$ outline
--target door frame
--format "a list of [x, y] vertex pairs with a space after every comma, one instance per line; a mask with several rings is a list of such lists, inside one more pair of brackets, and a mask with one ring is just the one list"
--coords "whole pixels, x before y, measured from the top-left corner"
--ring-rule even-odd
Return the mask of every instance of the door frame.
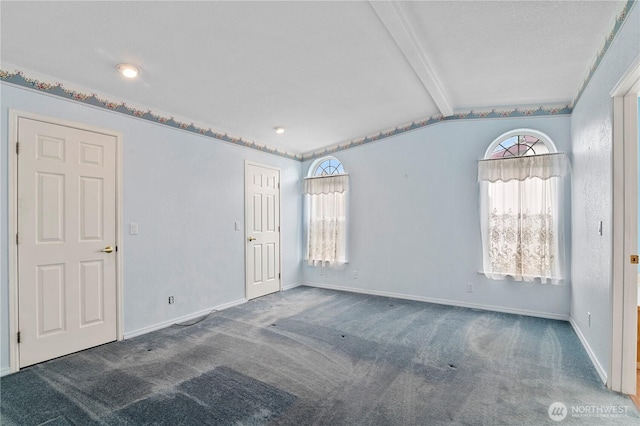
[[607, 386], [612, 390], [632, 395], [636, 394], [637, 345], [638, 267], [630, 264], [629, 257], [638, 253], [638, 97], [640, 93], [640, 56], [634, 63], [611, 92], [613, 100], [613, 139], [612, 154], [613, 188], [612, 259], [612, 289], [611, 293], [612, 307], [611, 361]]
[[[247, 241], [248, 237], [247, 233], [248, 225], [248, 208], [246, 200], [247, 190], [247, 183], [245, 179], [244, 184], [243, 193], [244, 201], [244, 236], [243, 240], [244, 248], [244, 275], [245, 299], [248, 300], [248, 289], [249, 287], [247, 269], [248, 246]], [[279, 284], [279, 292], [283, 291], [283, 281], [284, 275], [282, 272], [282, 205], [281, 186], [279, 185], [278, 189], [279, 227], [278, 235], [279, 253], [279, 271], [280, 275]], [[246, 177], [246, 171], [248, 166], [256, 166], [278, 171], [279, 184], [280, 184], [282, 176], [281, 169], [274, 166], [256, 162], [255, 161], [245, 160], [243, 175]]]
[[18, 311], [18, 249], [15, 239], [18, 229], [18, 156], [15, 149], [18, 138], [18, 124], [20, 118], [30, 119], [67, 127], [99, 133], [115, 137], [116, 141], [116, 242], [117, 249], [116, 254], [116, 322], [117, 340], [123, 340], [123, 286], [122, 263], [123, 254], [122, 199], [122, 134], [115, 131], [85, 124], [9, 108], [9, 138], [8, 185], [8, 243], [9, 277], [9, 349], [10, 373], [19, 372], [19, 346], [15, 337], [18, 331], [19, 320]]

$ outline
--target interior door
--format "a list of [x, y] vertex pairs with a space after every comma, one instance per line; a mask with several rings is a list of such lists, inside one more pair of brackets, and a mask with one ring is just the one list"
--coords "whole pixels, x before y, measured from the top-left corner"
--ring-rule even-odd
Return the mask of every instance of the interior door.
[[117, 340], [116, 257], [116, 137], [94, 132], [21, 117], [18, 122], [18, 302], [19, 366], [23, 367], [108, 342]]
[[270, 167], [247, 163], [245, 167], [245, 198], [246, 262], [246, 298], [251, 299], [275, 292], [281, 289], [280, 263], [280, 171]]

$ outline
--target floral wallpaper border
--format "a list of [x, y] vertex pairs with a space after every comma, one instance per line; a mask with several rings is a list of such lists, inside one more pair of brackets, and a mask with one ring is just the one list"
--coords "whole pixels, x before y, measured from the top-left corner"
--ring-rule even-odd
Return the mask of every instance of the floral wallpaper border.
[[172, 117], [166, 117], [158, 115], [149, 110], [139, 110], [128, 106], [123, 102], [115, 102], [110, 100], [102, 99], [97, 94], [87, 94], [67, 89], [61, 83], [52, 84], [29, 78], [20, 71], [10, 72], [0, 69], [0, 80], [15, 85], [32, 89], [86, 104], [96, 107], [102, 108], [167, 126], [216, 139], [249, 148], [291, 159], [301, 161], [303, 156], [292, 154], [237, 137], [215, 131], [210, 128], [204, 128], [198, 127], [192, 123], [186, 123], [176, 120]]
[[543, 116], [565, 114], [571, 114], [571, 105], [556, 108], [516, 109], [505, 111], [492, 110], [487, 112], [478, 112], [472, 111], [447, 117], [441, 116], [435, 116], [422, 120], [418, 120], [406, 125], [399, 126], [391, 130], [379, 132], [378, 134], [356, 139], [321, 150], [302, 155], [289, 153], [237, 137], [196, 126], [192, 123], [179, 122], [172, 117], [166, 117], [155, 114], [151, 111], [139, 110], [128, 106], [123, 102], [116, 102], [100, 98], [95, 94], [87, 94], [67, 89], [61, 83], [52, 84], [29, 78], [20, 71], [16, 71], [12, 73], [0, 69], [0, 80], [15, 85], [32, 89], [86, 104], [131, 116], [227, 142], [279, 156], [300, 161], [311, 159], [400, 134], [409, 131], [446, 121], [469, 119], [496, 118], [506, 118], [532, 116]]
[[172, 117], [166, 117], [158, 115], [149, 110], [139, 110], [128, 106], [123, 102], [116, 102], [104, 99], [95, 94], [87, 94], [68, 89], [59, 83], [53, 84], [26, 77], [21, 71], [10, 72], [0, 69], [0, 81], [43, 92], [96, 107], [102, 108], [204, 136], [241, 146], [294, 160], [301, 161], [309, 160], [373, 142], [424, 127], [447, 121], [474, 119], [512, 118], [517, 117], [565, 115], [571, 114], [573, 106], [577, 103], [632, 8], [636, 5], [637, 0], [628, 0], [598, 54], [573, 103], [559, 107], [541, 107], [530, 109], [524, 109], [516, 108], [511, 110], [499, 111], [495, 110], [480, 112], [472, 111], [456, 114], [447, 117], [441, 116], [434, 116], [420, 120], [369, 136], [355, 139], [316, 151], [304, 154], [293, 154], [276, 149], [224, 133], [216, 132], [210, 128], [197, 127], [192, 123], [179, 122]]
[[607, 37], [603, 46], [598, 53], [596, 59], [593, 63], [578, 92], [578, 93], [573, 102], [572, 105], [576, 105], [601, 62], [612, 43], [616, 35], [625, 21], [631, 10], [638, 2], [637, 0], [628, 0], [617, 18], [613, 28]]
[[427, 119], [415, 121], [409, 124], [380, 132], [374, 135], [352, 140], [347, 142], [302, 155], [303, 161], [315, 159], [327, 155], [333, 154], [339, 151], [363, 145], [420, 128], [448, 121], [465, 120], [470, 119], [530, 117], [541, 116], [566, 115], [571, 114], [572, 110], [571, 104], [559, 107], [541, 107], [530, 109], [524, 109], [516, 108], [512, 110], [501, 111], [493, 110], [486, 112], [478, 112], [472, 111], [464, 113], [459, 113], [452, 116], [433, 116]]

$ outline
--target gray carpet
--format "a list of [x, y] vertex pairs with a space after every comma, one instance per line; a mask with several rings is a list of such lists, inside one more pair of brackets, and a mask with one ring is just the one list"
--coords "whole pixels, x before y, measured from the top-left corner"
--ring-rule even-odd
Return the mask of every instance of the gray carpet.
[[[569, 324], [565, 322], [303, 287], [299, 287], [216, 313], [190, 327], [175, 326], [129, 340], [105, 345], [24, 369], [0, 380], [1, 425], [151, 425], [439, 425], [640, 424], [640, 414], [628, 397], [610, 392], [603, 386], [580, 343]], [[547, 412], [553, 402], [563, 402], [567, 416], [560, 422], [553, 421]]]

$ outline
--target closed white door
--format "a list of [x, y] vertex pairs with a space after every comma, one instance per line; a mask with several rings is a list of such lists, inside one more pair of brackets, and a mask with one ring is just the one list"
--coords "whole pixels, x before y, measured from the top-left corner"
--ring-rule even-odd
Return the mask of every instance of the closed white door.
[[21, 117], [18, 123], [18, 294], [19, 366], [23, 367], [108, 342], [117, 340], [116, 299], [116, 137]]
[[280, 170], [248, 163], [245, 167], [245, 193], [246, 267], [246, 298], [251, 299], [275, 292], [280, 290], [280, 202], [279, 198], [280, 190]]

